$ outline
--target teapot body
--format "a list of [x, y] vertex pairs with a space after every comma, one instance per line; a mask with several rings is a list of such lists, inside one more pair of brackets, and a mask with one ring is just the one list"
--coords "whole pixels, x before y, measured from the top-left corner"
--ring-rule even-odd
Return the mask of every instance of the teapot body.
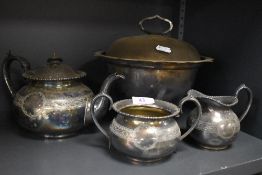
[[[66, 64], [62, 64], [63, 60], [54, 53], [52, 57], [47, 59], [47, 64], [45, 67], [41, 67], [37, 69], [30, 69], [30, 63], [23, 57], [12, 55], [10, 51], [4, 60], [2, 69], [5, 82], [10, 93], [13, 98], [15, 111], [16, 111], [16, 118], [19, 124], [19, 125], [35, 134], [37, 134], [46, 138], [60, 138], [76, 134], [79, 130], [92, 121], [90, 111], [91, 101], [94, 94], [88, 87], [81, 83], [81, 79], [87, 74], [81, 71], [76, 71]], [[30, 82], [18, 91], [14, 87], [14, 83], [11, 78], [11, 74], [10, 67], [14, 62], [18, 62], [24, 72], [23, 72], [22, 76]], [[108, 105], [107, 101], [101, 98], [95, 105], [96, 118], [100, 118], [105, 113], [105, 109]], [[118, 74], [112, 74], [107, 77], [103, 83], [100, 92], [107, 93], [109, 90], [112, 82], [120, 77]]]
[[93, 92], [89, 88], [78, 81], [74, 80], [70, 80], [66, 81], [32, 81], [27, 85], [23, 87], [15, 94], [14, 99], [14, 107], [17, 114], [16, 118], [20, 126], [41, 136], [48, 138], [59, 138], [68, 136], [76, 134], [78, 131], [84, 127], [84, 123], [85, 109], [86, 103], [90, 103], [93, 96]]
[[167, 156], [172, 154], [176, 148], [177, 143], [180, 139], [181, 133], [178, 125], [174, 118], [161, 119], [157, 120], [153, 119], [146, 119], [130, 117], [119, 114], [114, 118], [110, 126], [110, 137], [112, 146], [117, 150], [125, 155], [129, 158], [133, 160], [152, 161], [159, 160]]
[[[191, 137], [198, 142], [201, 146], [205, 148], [218, 150], [220, 149], [224, 149], [231, 145], [236, 138], [240, 130], [240, 122], [237, 116], [231, 109], [231, 108], [220, 105], [210, 104], [200, 101], [202, 108], [202, 115], [195, 129], [191, 134]], [[192, 125], [196, 119], [196, 112], [194, 109], [191, 113], [189, 118], [187, 122], [188, 126]]]

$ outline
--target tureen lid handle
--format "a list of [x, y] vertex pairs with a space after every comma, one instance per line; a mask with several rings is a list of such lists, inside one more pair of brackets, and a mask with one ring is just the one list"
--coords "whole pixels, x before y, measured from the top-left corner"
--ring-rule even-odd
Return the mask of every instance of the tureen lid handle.
[[[164, 18], [158, 15], [153, 15], [155, 16], [152, 16], [144, 18], [141, 20], [139, 22], [140, 29], [144, 32], [148, 34], [165, 34], [169, 32], [173, 29], [173, 25], [172, 21], [168, 20], [170, 19]], [[166, 30], [162, 32], [153, 32], [145, 29], [143, 25], [144, 22], [148, 20], [152, 20], [154, 19], [158, 19], [168, 23], [169, 24], [169, 28]]]

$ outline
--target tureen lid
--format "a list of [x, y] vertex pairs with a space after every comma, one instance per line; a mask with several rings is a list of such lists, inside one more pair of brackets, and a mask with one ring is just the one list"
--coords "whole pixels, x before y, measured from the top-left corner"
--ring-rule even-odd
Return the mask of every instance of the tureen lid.
[[74, 70], [69, 66], [65, 64], [62, 64], [63, 60], [59, 57], [58, 58], [55, 54], [55, 52], [52, 57], [47, 59], [47, 64], [45, 67], [41, 67], [37, 69], [33, 70], [25, 71], [27, 72], [23, 73], [23, 77], [33, 80], [67, 80], [78, 79], [83, 77], [87, 74], [84, 72], [80, 71], [76, 71]]
[[[198, 61], [202, 59], [199, 53], [196, 48], [195, 48], [190, 44], [184, 41], [183, 41], [170, 37], [162, 35], [171, 31], [173, 27], [173, 25], [171, 21], [165, 18], [160, 17], [159, 15], [154, 15], [156, 16], [149, 17], [142, 19], [139, 23], [142, 31], [150, 35], [144, 35], [132, 36], [121, 38], [113, 42], [109, 49], [101, 55], [98, 56], [103, 56], [107, 58], [128, 60], [147, 61], [166, 61], [170, 62], [175, 61]], [[161, 33], [153, 33], [143, 28], [143, 22], [147, 20], [151, 20], [152, 19], [159, 19], [169, 23], [169, 29]]]
[[139, 36], [134, 36], [121, 38], [113, 42], [111, 46], [105, 54], [106, 55], [114, 57], [130, 59], [135, 60], [149, 60], [155, 61], [153, 60], [164, 61], [193, 61], [200, 60], [201, 58], [199, 53], [193, 46], [188, 43], [181, 41], [177, 39], [165, 36], [159, 35], [143, 35]]

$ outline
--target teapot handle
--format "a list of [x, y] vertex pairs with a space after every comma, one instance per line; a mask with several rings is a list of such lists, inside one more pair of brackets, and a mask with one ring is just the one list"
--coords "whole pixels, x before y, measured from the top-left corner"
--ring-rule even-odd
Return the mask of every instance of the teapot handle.
[[11, 52], [10, 50], [6, 58], [4, 59], [3, 64], [2, 70], [3, 74], [4, 80], [10, 93], [12, 97], [14, 97], [16, 93], [16, 91], [13, 85], [14, 85], [13, 81], [11, 80], [10, 69], [11, 64], [15, 61], [17, 61], [20, 65], [22, 68], [24, 72], [30, 69], [30, 65], [28, 61], [24, 58], [23, 57], [15, 56], [11, 54]]
[[98, 122], [95, 116], [95, 106], [96, 102], [99, 98], [103, 98], [104, 97], [108, 99], [109, 99], [110, 103], [109, 110], [111, 110], [113, 103], [113, 102], [112, 98], [108, 95], [104, 93], [99, 93], [101, 94], [96, 95], [91, 102], [90, 109], [91, 117], [97, 127], [109, 141], [109, 146], [110, 144], [110, 137], [109, 135]]
[[248, 103], [246, 108], [242, 115], [239, 117], [240, 122], [245, 118], [247, 114], [250, 109], [253, 99], [253, 95], [252, 90], [245, 85], [246, 84], [241, 84], [236, 91], [235, 96], [237, 98], [240, 92], [240, 91], [245, 90], [247, 91], [248, 99]]
[[198, 100], [192, 96], [186, 96], [188, 97], [184, 97], [179, 103], [180, 112], [183, 113], [182, 108], [184, 103], [190, 101], [194, 102], [196, 104], [198, 111], [197, 116], [198, 116], [194, 123], [180, 138], [180, 140], [182, 140], [186, 137], [194, 130], [198, 123], [200, 118], [202, 115], [202, 108]]

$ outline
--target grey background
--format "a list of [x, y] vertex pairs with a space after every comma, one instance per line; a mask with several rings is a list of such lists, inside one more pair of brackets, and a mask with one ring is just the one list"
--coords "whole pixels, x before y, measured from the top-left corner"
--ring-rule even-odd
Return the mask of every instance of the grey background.
[[[120, 37], [135, 34], [141, 34], [136, 23], [142, 18], [156, 14], [172, 19], [176, 25], [178, 21], [178, 0], [80, 0], [76, 1], [66, 0], [0, 0], [0, 62], [10, 48], [16, 54], [28, 58], [34, 68], [43, 65], [54, 49], [64, 59], [65, 63], [70, 64], [75, 68], [85, 70], [88, 75], [84, 81], [96, 92], [107, 73], [104, 63], [95, 59], [93, 53], [98, 50], [107, 48], [111, 42]], [[215, 63], [201, 68], [196, 81], [195, 88], [208, 94], [219, 95], [229, 95], [233, 94], [238, 85], [244, 82], [254, 91], [254, 103], [247, 119], [242, 122], [242, 130], [262, 139], [262, 119], [260, 115], [262, 111], [260, 104], [262, 99], [261, 82], [262, 72], [261, 68], [262, 32], [262, 2], [258, 0], [249, 1], [245, 0], [197, 0], [188, 0], [187, 6], [185, 28], [185, 40], [193, 44], [202, 54], [215, 58]], [[11, 99], [2, 80], [0, 86], [0, 110], [10, 110]], [[19, 76], [14, 76], [18, 86], [23, 82]], [[21, 70], [13, 68], [14, 74], [18, 74]], [[178, 31], [174, 30], [171, 35], [175, 37]], [[244, 103], [239, 105], [244, 106], [245, 96], [240, 99]], [[241, 112], [241, 108], [237, 107], [237, 111]]]

